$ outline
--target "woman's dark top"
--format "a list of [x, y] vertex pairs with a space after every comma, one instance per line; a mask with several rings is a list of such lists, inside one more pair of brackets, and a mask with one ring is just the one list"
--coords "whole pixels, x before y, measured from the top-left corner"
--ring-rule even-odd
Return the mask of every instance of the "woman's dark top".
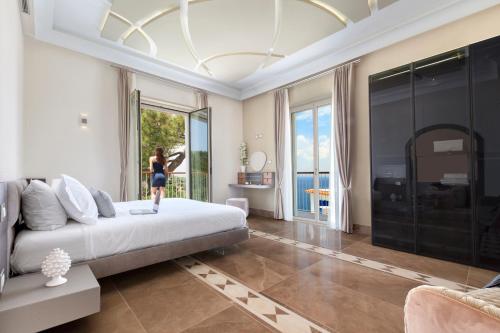
[[164, 172], [164, 166], [160, 163], [156, 161], [155, 160], [152, 164], [153, 168], [152, 187], [165, 187], [166, 182], [166, 178]]

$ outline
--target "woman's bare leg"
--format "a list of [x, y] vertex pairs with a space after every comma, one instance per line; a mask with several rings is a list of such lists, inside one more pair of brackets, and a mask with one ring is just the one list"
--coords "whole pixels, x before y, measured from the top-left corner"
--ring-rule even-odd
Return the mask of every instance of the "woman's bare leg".
[[161, 194], [160, 195], [161, 198], [165, 198], [165, 187], [160, 187]]
[[157, 188], [157, 187], [151, 187], [151, 197], [154, 201], [155, 194], [156, 196]]

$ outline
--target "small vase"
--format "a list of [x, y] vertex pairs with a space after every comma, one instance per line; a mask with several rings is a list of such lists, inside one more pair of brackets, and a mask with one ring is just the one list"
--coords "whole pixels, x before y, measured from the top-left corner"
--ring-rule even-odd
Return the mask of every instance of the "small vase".
[[48, 287], [53, 287], [61, 285], [67, 282], [67, 279], [61, 276], [57, 276], [55, 277], [54, 277], [45, 284]]
[[240, 172], [245, 173], [246, 171], [246, 166], [245, 165], [241, 165], [240, 168]]

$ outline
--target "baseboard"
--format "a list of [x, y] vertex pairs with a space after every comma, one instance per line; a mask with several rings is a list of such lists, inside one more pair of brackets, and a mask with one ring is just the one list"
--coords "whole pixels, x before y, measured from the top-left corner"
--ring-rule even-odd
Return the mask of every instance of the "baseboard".
[[274, 212], [266, 210], [251, 208], [250, 207], [249, 211], [251, 215], [253, 215], [268, 218], [274, 218]]

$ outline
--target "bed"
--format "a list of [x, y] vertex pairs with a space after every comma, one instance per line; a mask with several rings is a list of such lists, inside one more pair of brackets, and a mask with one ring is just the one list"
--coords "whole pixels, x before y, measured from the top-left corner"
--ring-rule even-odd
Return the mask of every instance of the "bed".
[[18, 181], [7, 185], [7, 201], [9, 229], [9, 243], [7, 250], [10, 255], [10, 266], [12, 274], [23, 274], [40, 270], [40, 262], [51, 249], [59, 247], [68, 252], [74, 265], [84, 263], [89, 265], [95, 276], [99, 278], [206, 250], [228, 246], [249, 239], [245, 213], [239, 208], [184, 199], [163, 199], [160, 204], [159, 214], [153, 215], [129, 215], [129, 209], [152, 208], [152, 201], [135, 201], [114, 203], [118, 215], [113, 218], [100, 218], [96, 225], [84, 225], [70, 220], [66, 226], [52, 231], [35, 231], [20, 228], [17, 218], [19, 214], [20, 193], [25, 185]]

